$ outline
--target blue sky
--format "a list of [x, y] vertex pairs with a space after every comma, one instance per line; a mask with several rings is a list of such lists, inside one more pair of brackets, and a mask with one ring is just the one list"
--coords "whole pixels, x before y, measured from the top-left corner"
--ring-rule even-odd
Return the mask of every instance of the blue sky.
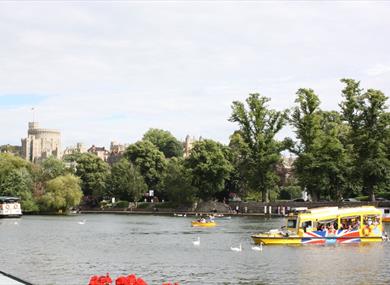
[[[169, 130], [178, 138], [183, 140], [187, 134], [213, 139], [226, 143], [236, 126], [228, 121], [232, 100], [245, 100], [249, 92], [257, 92], [271, 98], [271, 107], [281, 110], [293, 106], [296, 89], [303, 87], [313, 88], [320, 97], [323, 109], [337, 109], [340, 101], [341, 77], [360, 79], [364, 88], [377, 88], [390, 95], [390, 40], [388, 36], [390, 27], [390, 2], [382, 1], [285, 1], [196, 2], [156, 1], [143, 2], [63, 1], [54, 2], [38, 1], [0, 2], [0, 143], [20, 144], [20, 138], [26, 136], [27, 122], [32, 119], [31, 107], [35, 107], [35, 117], [43, 127], [59, 129], [62, 133], [63, 146], [73, 145], [77, 142], [108, 146], [111, 140], [127, 143], [135, 142], [151, 127]], [[291, 129], [285, 128], [279, 137], [292, 135]]]

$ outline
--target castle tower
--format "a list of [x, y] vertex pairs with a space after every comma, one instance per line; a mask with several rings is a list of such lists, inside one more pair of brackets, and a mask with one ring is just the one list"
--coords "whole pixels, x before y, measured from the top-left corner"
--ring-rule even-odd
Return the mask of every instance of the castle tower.
[[61, 158], [61, 136], [60, 131], [56, 130], [39, 128], [39, 122], [28, 122], [28, 137], [21, 140], [22, 144], [22, 157], [29, 161], [36, 162], [40, 160], [44, 159], [50, 156], [53, 156], [57, 158]]

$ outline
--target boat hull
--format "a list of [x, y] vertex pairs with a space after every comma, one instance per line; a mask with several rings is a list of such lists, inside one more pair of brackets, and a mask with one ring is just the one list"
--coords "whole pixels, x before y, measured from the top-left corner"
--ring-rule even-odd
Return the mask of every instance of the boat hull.
[[190, 224], [192, 224], [192, 227], [205, 227], [207, 228], [211, 227], [215, 227], [216, 225], [216, 223], [214, 222], [207, 222], [205, 223], [194, 221]]
[[390, 216], [385, 216], [387, 217], [382, 217], [382, 222], [390, 222]]
[[347, 233], [340, 232], [336, 235], [325, 235], [321, 232], [317, 232], [305, 233], [304, 236], [285, 236], [281, 234], [276, 234], [272, 235], [268, 234], [259, 234], [251, 236], [255, 244], [274, 245], [285, 245], [312, 244], [316, 244], [357, 243], [364, 243], [379, 242], [383, 241], [383, 237], [379, 235], [373, 236], [362, 236], [362, 238], [357, 230], [353, 232], [345, 232]]

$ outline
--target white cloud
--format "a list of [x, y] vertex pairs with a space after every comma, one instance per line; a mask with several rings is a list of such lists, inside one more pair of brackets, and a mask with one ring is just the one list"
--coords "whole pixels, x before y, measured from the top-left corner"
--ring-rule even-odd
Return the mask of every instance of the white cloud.
[[372, 76], [380, 76], [390, 72], [390, 65], [378, 64], [376, 64], [376, 65], [370, 68], [366, 71], [367, 75]]
[[[149, 127], [166, 128], [182, 140], [188, 134], [212, 138], [225, 142], [236, 126], [228, 121], [230, 113], [230, 105], [233, 100], [245, 100], [249, 92], [258, 92], [272, 99], [270, 106], [281, 110], [292, 106], [296, 90], [301, 87], [313, 88], [319, 95], [325, 109], [335, 109], [341, 98], [339, 78], [350, 77], [362, 80], [362, 86], [377, 88], [390, 93], [389, 81], [384, 76], [388, 71], [390, 40], [385, 35], [390, 24], [388, 3], [336, 2], [329, 3], [319, 2], [217, 2], [213, 3], [197, 2], [136, 2], [52, 2], [7, 2], [0, 5], [0, 94], [41, 94], [47, 99], [36, 105], [38, 119], [44, 127], [61, 129], [65, 146], [80, 141], [88, 144], [108, 145], [111, 139], [126, 142], [136, 141]], [[30, 106], [1, 109], [0, 124], [0, 143], [19, 143], [21, 137], [25, 136]], [[363, 66], [374, 66], [365, 72]]]

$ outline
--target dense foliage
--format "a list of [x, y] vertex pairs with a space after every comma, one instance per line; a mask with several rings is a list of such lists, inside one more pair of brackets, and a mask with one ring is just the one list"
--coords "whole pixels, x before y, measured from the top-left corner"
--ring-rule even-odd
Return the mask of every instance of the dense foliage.
[[155, 129], [151, 128], [143, 135], [143, 140], [148, 140], [153, 144], [163, 153], [166, 158], [177, 157], [183, 157], [183, 144], [179, 141], [168, 131], [163, 130], [159, 129]]
[[[221, 200], [240, 197], [247, 200], [269, 200], [298, 198], [303, 190], [307, 191], [313, 200], [331, 199], [336, 200], [350, 197], [365, 196], [373, 201], [377, 196], [390, 198], [390, 115], [387, 109], [387, 98], [381, 91], [372, 89], [364, 90], [360, 87], [360, 82], [350, 79], [343, 79], [344, 87], [341, 96], [340, 110], [322, 110], [319, 96], [311, 89], [298, 89], [295, 104], [289, 111], [278, 111], [268, 107], [269, 99], [256, 93], [249, 95], [245, 102], [233, 101], [230, 121], [238, 126], [230, 137], [228, 146], [208, 139], [198, 141], [188, 147], [192, 150], [187, 157], [183, 158], [183, 144], [169, 132], [161, 129], [149, 129], [144, 135], [142, 140], [128, 146], [121, 160], [111, 166], [92, 153], [77, 153], [65, 156], [62, 160], [50, 157], [37, 164], [33, 164], [17, 156], [17, 147], [7, 145], [0, 148], [0, 195], [21, 197], [22, 206], [25, 211], [65, 211], [82, 203], [96, 205], [104, 199], [106, 204], [113, 196], [124, 205], [142, 200], [149, 190], [155, 190], [155, 195], [161, 200], [169, 201], [168, 205], [190, 205], [198, 200]], [[295, 132], [295, 139], [288, 138], [281, 141], [276, 139], [282, 128], [288, 124]], [[281, 154], [288, 149], [293, 162], [286, 166], [286, 154]]]
[[286, 112], [281, 112], [270, 109], [267, 106], [269, 99], [256, 93], [250, 95], [246, 100], [247, 108], [243, 102], [237, 101], [233, 102], [230, 121], [238, 124], [240, 131], [235, 134], [237, 140], [239, 140], [240, 163], [243, 171], [243, 177], [253, 189], [262, 192], [262, 201], [268, 201], [269, 197], [268, 192], [277, 186], [278, 180], [275, 170], [276, 166], [281, 160], [281, 151], [283, 150], [284, 144], [276, 140], [275, 136], [282, 128], [285, 124], [286, 120]]

